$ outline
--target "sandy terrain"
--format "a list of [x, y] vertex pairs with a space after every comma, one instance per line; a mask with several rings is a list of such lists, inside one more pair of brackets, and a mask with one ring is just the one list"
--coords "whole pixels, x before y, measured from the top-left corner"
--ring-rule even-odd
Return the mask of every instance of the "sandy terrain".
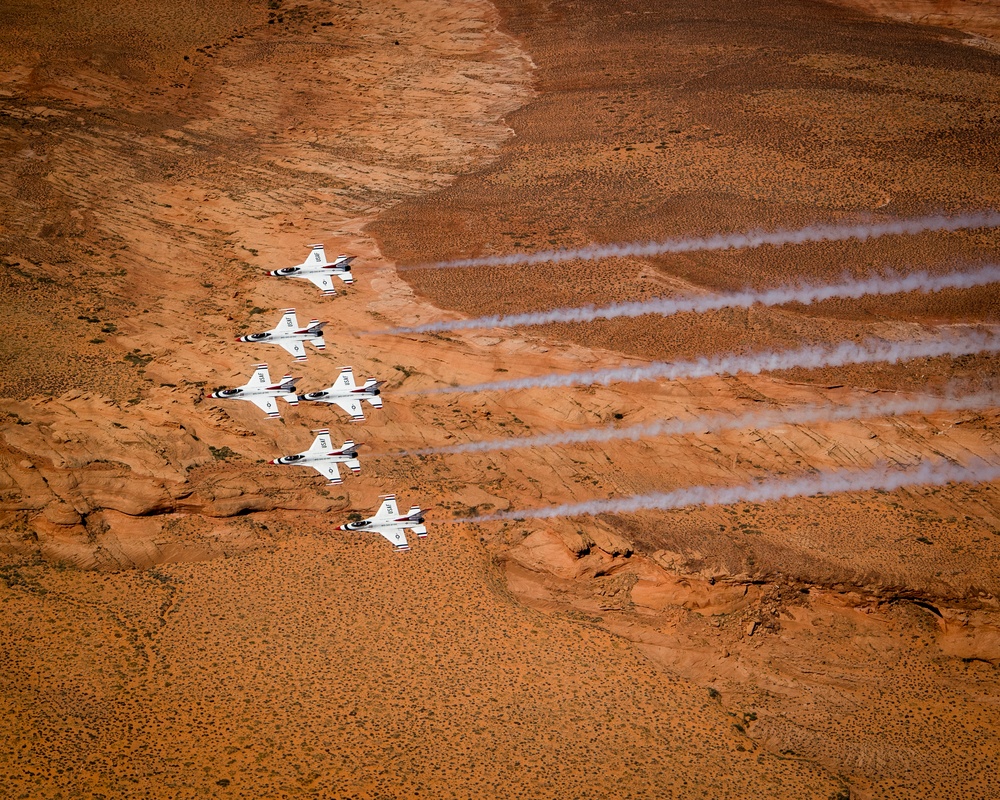
[[838, 4], [859, 10], [869, 15], [938, 28], [957, 30], [968, 34], [972, 37], [963, 39], [963, 44], [984, 48], [996, 52], [1000, 35], [1000, 5], [994, 0], [835, 0]]
[[[963, 33], [891, 22], [827, 5], [791, 1], [768, 8], [602, 4], [229, 2], [122, 6], [83, 0], [59, 8], [23, 3], [0, 24], [3, 296], [9, 311], [0, 350], [0, 627], [0, 794], [7, 796], [473, 797], [997, 797], [1000, 644], [1000, 493], [988, 483], [534, 523], [445, 524], [466, 515], [852, 466], [999, 456], [997, 408], [474, 455], [398, 456], [419, 447], [611, 424], [938, 392], [958, 379], [970, 390], [997, 385], [994, 357], [542, 393], [420, 394], [448, 384], [871, 336], [900, 340], [997, 322], [997, 288], [786, 308], [446, 336], [376, 338], [363, 332], [456, 316], [869, 274], [884, 267], [942, 270], [995, 258], [999, 233], [978, 231], [842, 244], [506, 270], [396, 272], [393, 264], [612, 241], [996, 207], [998, 56]], [[350, 428], [333, 409], [287, 408], [272, 422], [251, 405], [207, 400], [211, 388], [241, 384], [258, 361], [302, 377], [301, 389], [326, 387], [343, 363], [387, 381], [385, 410]], [[349, 512], [369, 513], [388, 491], [429, 508], [431, 536], [400, 557], [381, 540], [330, 534]], [[287, 306], [328, 321], [328, 351], [292, 368], [284, 350], [232, 343], [233, 336], [269, 328]], [[313, 472], [266, 463], [309, 446], [311, 429], [362, 442], [362, 476], [330, 488]], [[300, 262], [313, 241], [356, 256], [356, 284], [330, 300], [304, 282], [278, 282], [263, 271]], [[948, 26], [988, 38], [981, 14]]]

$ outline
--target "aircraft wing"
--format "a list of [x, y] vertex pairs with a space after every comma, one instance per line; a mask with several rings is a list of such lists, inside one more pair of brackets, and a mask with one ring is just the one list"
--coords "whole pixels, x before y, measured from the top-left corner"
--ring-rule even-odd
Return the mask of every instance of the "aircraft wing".
[[369, 529], [379, 533], [393, 545], [396, 551], [404, 551], [410, 549], [404, 531], [401, 527], [387, 528], [374, 527]]
[[340, 476], [339, 470], [335, 462], [329, 462], [321, 464], [310, 464], [314, 469], [329, 480], [330, 484], [337, 485], [343, 482]]
[[319, 273], [314, 273], [303, 276], [322, 290], [325, 295], [333, 295], [337, 293], [333, 287], [331, 275]]
[[254, 376], [250, 379], [246, 385], [246, 387], [266, 387], [271, 385], [271, 379], [267, 365], [257, 365], [255, 369]]
[[427, 527], [422, 524], [418, 525], [408, 526], [410, 530], [414, 533], [419, 537], [422, 538], [427, 536]]
[[303, 341], [296, 340], [278, 340], [278, 343], [299, 361], [306, 361], [306, 355]]
[[278, 418], [280, 415], [277, 406], [276, 398], [269, 396], [250, 396], [243, 399], [249, 400], [259, 407], [271, 418]]
[[331, 401], [350, 415], [354, 421], [362, 421], [365, 419], [360, 400], [351, 398], [344, 397]]
[[396, 520], [399, 516], [398, 506], [395, 495], [390, 495], [385, 497], [381, 506], [373, 519], [377, 521], [381, 521]]

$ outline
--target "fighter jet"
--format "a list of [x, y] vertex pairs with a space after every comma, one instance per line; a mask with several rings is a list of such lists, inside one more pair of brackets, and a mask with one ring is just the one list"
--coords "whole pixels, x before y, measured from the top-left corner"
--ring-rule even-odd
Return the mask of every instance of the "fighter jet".
[[353, 279], [350, 263], [354, 260], [355, 256], [339, 255], [334, 262], [327, 262], [323, 244], [315, 244], [306, 260], [300, 265], [269, 271], [270, 275], [278, 277], [289, 277], [302, 278], [310, 281], [320, 288], [325, 296], [331, 296], [336, 294], [332, 281], [332, 276], [336, 276], [348, 284], [353, 284]]
[[353, 421], [363, 421], [365, 418], [362, 407], [362, 400], [368, 401], [374, 408], [382, 408], [383, 402], [380, 396], [380, 387], [382, 382], [370, 377], [361, 388], [356, 386], [352, 367], [343, 367], [340, 375], [335, 383], [326, 389], [301, 395], [297, 398], [302, 401], [313, 402], [324, 402], [338, 405], [351, 416]]
[[238, 337], [237, 341], [256, 343], [260, 342], [277, 344], [281, 346], [294, 356], [297, 361], [306, 361], [304, 343], [309, 340], [318, 350], [325, 350], [322, 328], [328, 323], [313, 319], [306, 328], [300, 328], [297, 319], [294, 309], [286, 309], [283, 316], [275, 328], [269, 331]]
[[418, 506], [413, 506], [406, 515], [400, 515], [395, 495], [384, 496], [383, 502], [378, 511], [373, 517], [339, 526], [338, 530], [349, 531], [367, 531], [379, 533], [389, 541], [397, 552], [409, 550], [404, 530], [408, 528], [422, 538], [427, 536], [427, 530], [421, 510]]
[[360, 474], [360, 464], [355, 443], [348, 439], [338, 451], [333, 449], [328, 429], [313, 431], [318, 434], [312, 445], [306, 452], [274, 459], [269, 463], [277, 465], [297, 465], [311, 467], [329, 480], [328, 485], [338, 485], [342, 483], [337, 463], [343, 463], [355, 474]]
[[212, 393], [211, 397], [219, 399], [241, 399], [251, 401], [263, 410], [270, 418], [276, 418], [280, 416], [276, 401], [279, 397], [292, 405], [297, 405], [298, 401], [295, 384], [301, 378], [294, 378], [290, 375], [284, 376], [278, 384], [273, 384], [266, 364], [256, 365], [254, 375], [243, 387], [224, 389]]

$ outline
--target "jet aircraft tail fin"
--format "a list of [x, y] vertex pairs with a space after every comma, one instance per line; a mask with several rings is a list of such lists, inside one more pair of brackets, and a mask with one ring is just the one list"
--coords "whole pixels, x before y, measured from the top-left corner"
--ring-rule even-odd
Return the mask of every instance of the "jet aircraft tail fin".
[[362, 388], [366, 392], [365, 399], [375, 408], [382, 409], [383, 403], [380, 393], [380, 387], [385, 383], [374, 378], [368, 378]]
[[302, 378], [294, 378], [290, 375], [285, 375], [281, 381], [280, 386], [285, 393], [282, 397], [291, 405], [298, 405], [298, 398], [296, 384]]
[[419, 506], [411, 506], [407, 515], [407, 520], [416, 524], [408, 526], [417, 536], [421, 538], [426, 537], [427, 533], [427, 529], [423, 522], [422, 511]]
[[353, 260], [353, 257], [345, 257], [346, 261], [338, 263], [338, 266], [342, 266], [343, 270], [334, 273], [347, 285], [352, 285], [354, 282], [353, 274], [350, 270], [350, 260]]

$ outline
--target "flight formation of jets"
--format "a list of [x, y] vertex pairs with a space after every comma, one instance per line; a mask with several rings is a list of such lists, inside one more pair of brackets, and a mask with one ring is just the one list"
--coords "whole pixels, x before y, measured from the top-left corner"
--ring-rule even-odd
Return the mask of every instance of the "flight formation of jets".
[[[371, 377], [358, 387], [352, 367], [344, 367], [335, 382], [325, 389], [299, 394], [296, 384], [300, 379], [287, 374], [277, 382], [273, 382], [266, 364], [257, 364], [249, 380], [242, 386], [217, 390], [211, 394], [211, 398], [227, 400], [235, 399], [251, 401], [272, 418], [280, 417], [278, 399], [296, 406], [300, 401], [337, 405], [356, 422], [364, 421], [363, 401], [378, 410], [383, 407], [379, 381]], [[274, 459], [270, 464], [307, 466], [315, 470], [333, 485], [342, 484], [339, 467], [341, 463], [355, 474], [361, 473], [356, 443], [347, 439], [340, 448], [334, 448], [328, 428], [313, 432], [318, 435], [307, 451]], [[419, 537], [427, 536], [421, 509], [414, 505], [405, 516], [400, 514], [394, 495], [387, 495], [375, 516], [340, 526], [339, 530], [379, 533], [391, 543], [397, 552], [410, 549], [404, 532], [409, 529]], [[306, 343], [324, 351], [323, 327], [328, 323], [313, 319], [304, 327], [300, 326], [294, 309], [286, 309], [275, 329], [236, 338], [242, 342], [280, 345], [298, 362], [307, 360]], [[301, 278], [312, 282], [328, 297], [336, 294], [332, 281], [334, 276], [350, 286], [354, 281], [350, 266], [355, 257], [340, 255], [332, 262], [327, 261], [323, 244], [314, 245], [305, 262], [296, 266], [270, 271], [269, 275], [281, 278]]]

